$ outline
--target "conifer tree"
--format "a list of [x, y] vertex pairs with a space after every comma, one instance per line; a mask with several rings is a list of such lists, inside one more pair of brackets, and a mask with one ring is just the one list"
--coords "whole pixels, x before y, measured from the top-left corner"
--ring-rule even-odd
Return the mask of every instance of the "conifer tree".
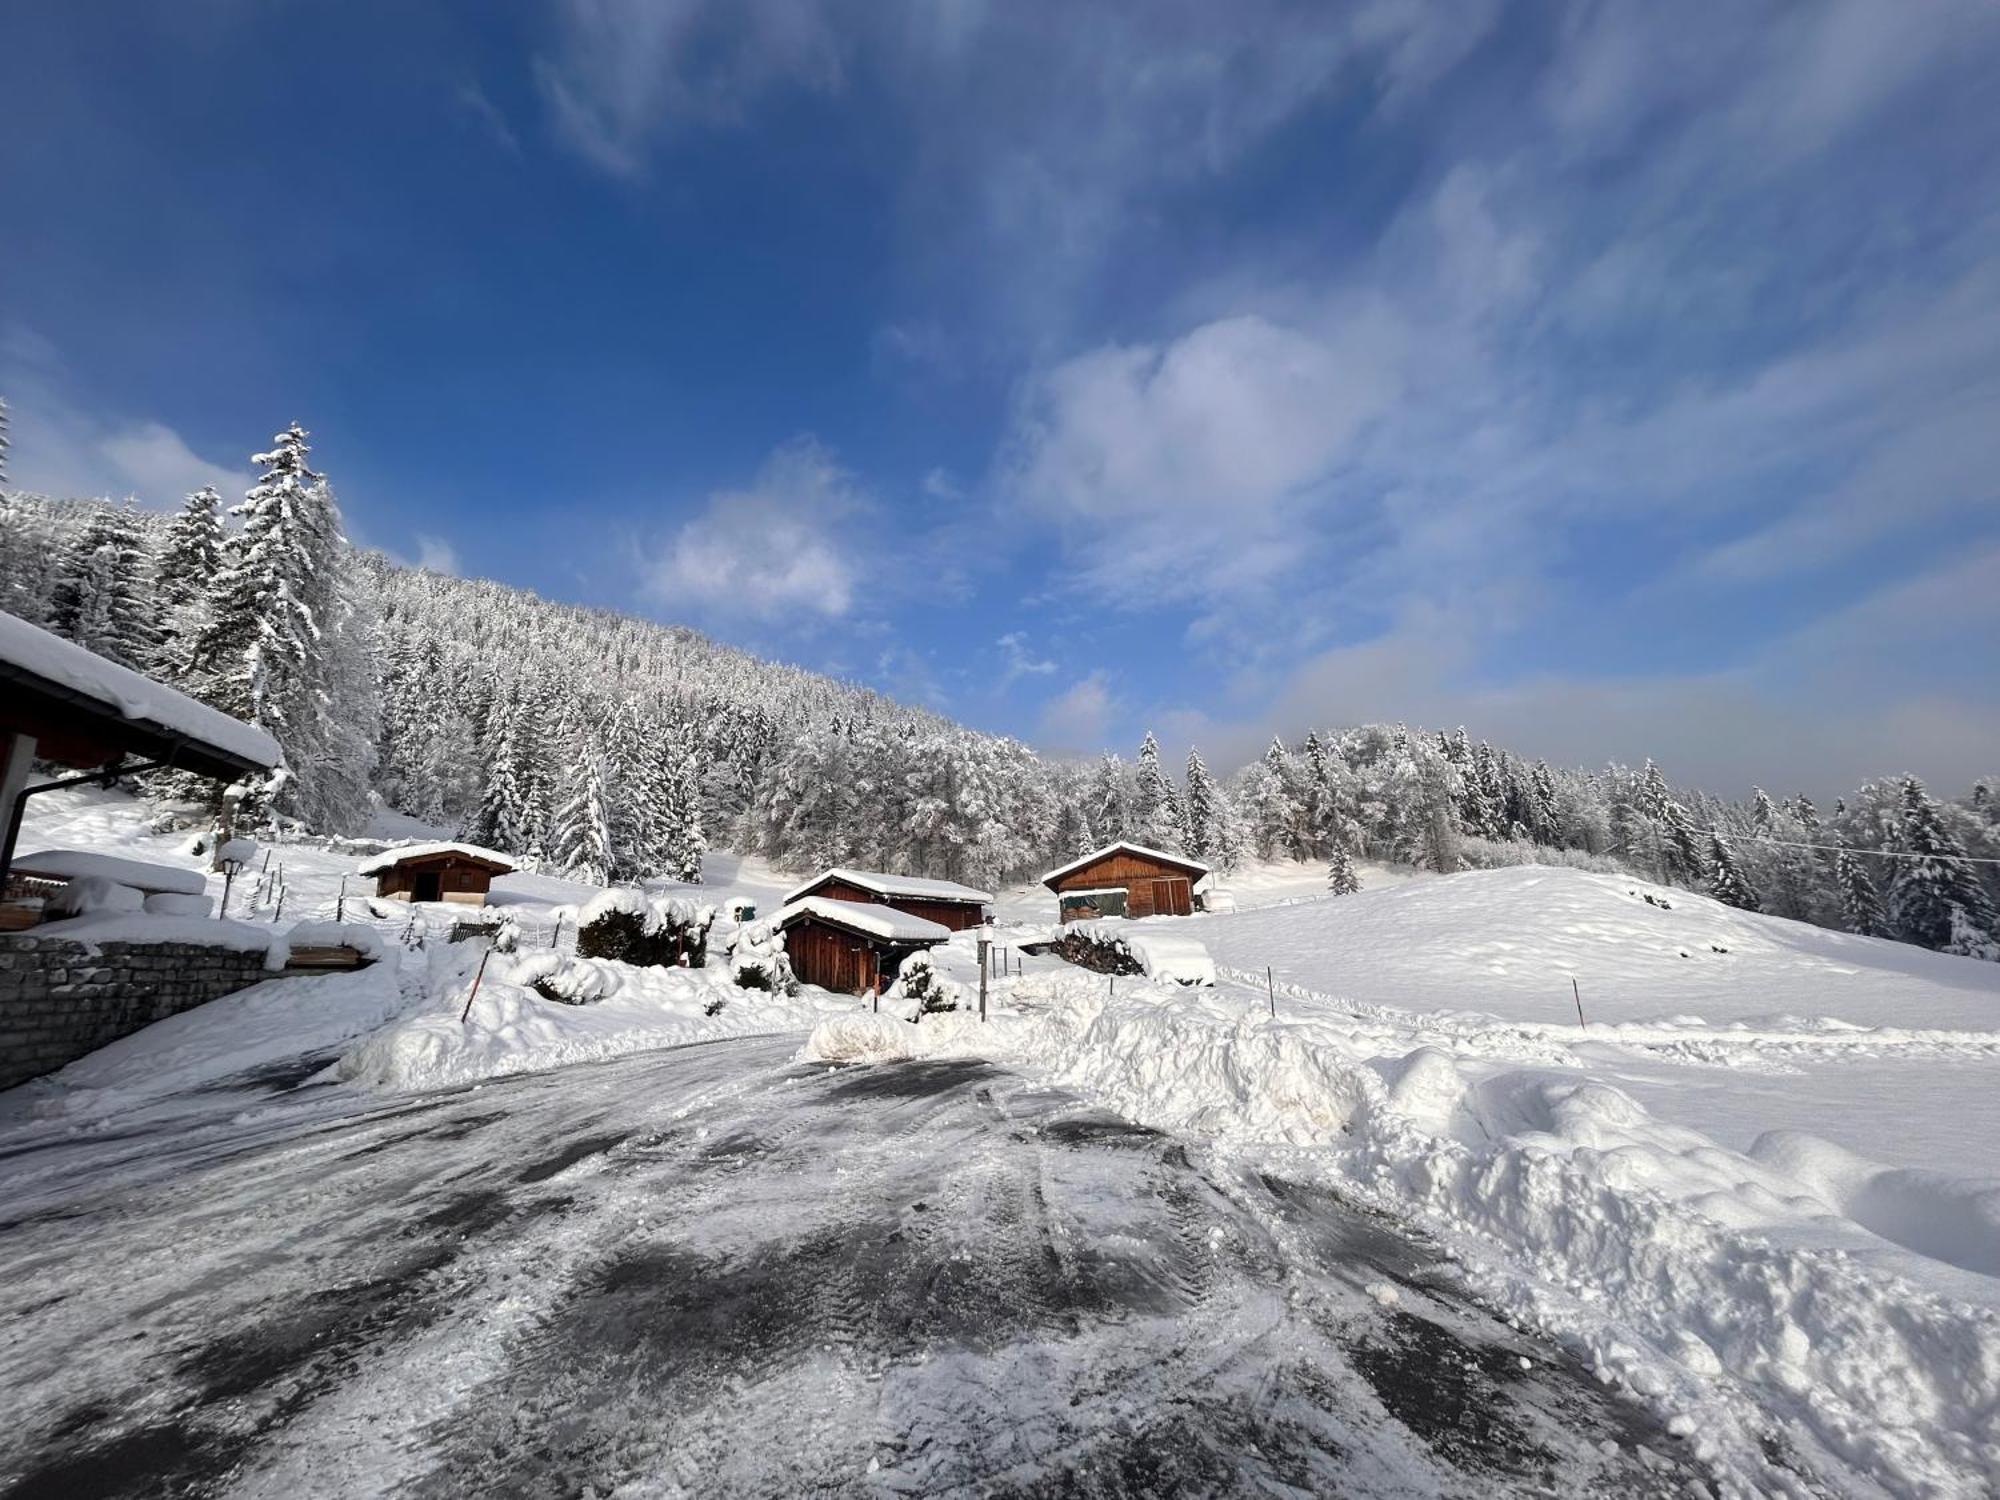
[[1181, 841], [1181, 810], [1178, 795], [1162, 767], [1159, 746], [1153, 734], [1147, 731], [1138, 754], [1133, 800], [1131, 838], [1143, 845], [1169, 851], [1177, 850]]
[[1722, 902], [1746, 911], [1755, 912], [1760, 910], [1759, 901], [1744, 876], [1728, 844], [1720, 836], [1710, 835], [1709, 893]]
[[1703, 871], [1703, 861], [1696, 840], [1696, 834], [1686, 812], [1677, 801], [1669, 800], [1663, 822], [1663, 859], [1670, 877], [1687, 883], [1699, 878]]
[[51, 602], [50, 625], [55, 632], [100, 655], [134, 668], [149, 667], [160, 639], [150, 598], [149, 561], [133, 509], [106, 505], [94, 511], [67, 556]]
[[564, 783], [564, 798], [555, 815], [551, 857], [568, 877], [587, 884], [602, 885], [609, 883], [614, 858], [612, 833], [607, 805], [606, 771], [603, 754], [594, 743], [580, 743]]
[[703, 880], [703, 857], [708, 846], [701, 827], [701, 806], [696, 765], [688, 733], [679, 726], [658, 738], [654, 781], [658, 802], [653, 819], [655, 865], [659, 873], [682, 883], [697, 884]]
[[1358, 877], [1347, 849], [1339, 843], [1335, 843], [1330, 854], [1328, 873], [1328, 890], [1335, 896], [1357, 893], [1360, 888]]
[[1889, 891], [1887, 916], [1897, 938], [1931, 948], [1974, 957], [2000, 958], [2000, 917], [1967, 858], [1964, 845], [1949, 831], [1942, 810], [1915, 776], [1902, 781], [1902, 848], [1913, 857], [1901, 860]]
[[1198, 860], [1207, 860], [1215, 853], [1221, 813], [1219, 805], [1221, 794], [1198, 751], [1191, 748], [1188, 755], [1183, 810], [1183, 852]]
[[1861, 936], [1879, 936], [1882, 931], [1882, 915], [1880, 895], [1874, 882], [1858, 857], [1843, 843], [1834, 854], [1834, 872], [1843, 923], [1848, 930]]
[[183, 508], [168, 526], [155, 569], [156, 592], [163, 637], [163, 660], [171, 676], [184, 675], [186, 657], [201, 629], [200, 608], [214, 585], [221, 562], [224, 537], [220, 516], [220, 495], [213, 487], [205, 486], [187, 495]]
[[1752, 826], [1757, 836], [1767, 838], [1773, 835], [1777, 811], [1767, 792], [1762, 787], [1753, 787]]

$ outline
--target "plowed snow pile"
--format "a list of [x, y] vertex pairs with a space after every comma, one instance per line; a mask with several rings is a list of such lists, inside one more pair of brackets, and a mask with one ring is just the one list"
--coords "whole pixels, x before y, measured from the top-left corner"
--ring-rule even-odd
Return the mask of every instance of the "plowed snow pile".
[[[1226, 982], [1213, 992], [1152, 984], [1045, 970], [1001, 982], [993, 1021], [848, 1016], [820, 1025], [802, 1055], [827, 1062], [979, 1054], [1037, 1069], [1135, 1119], [1279, 1156], [1286, 1171], [1320, 1173], [1353, 1197], [1427, 1230], [1461, 1259], [1472, 1287], [1527, 1323], [1580, 1347], [1603, 1375], [1657, 1405], [1732, 1494], [2000, 1494], [2000, 1035], [2000, 967], [1739, 913], [1698, 896], [1580, 872], [1525, 869], [1452, 877], [1332, 901], [1188, 921], [1218, 959]], [[1264, 966], [1274, 970], [1278, 1019], [1270, 1020]], [[1572, 975], [1592, 1024], [1577, 1026]]]

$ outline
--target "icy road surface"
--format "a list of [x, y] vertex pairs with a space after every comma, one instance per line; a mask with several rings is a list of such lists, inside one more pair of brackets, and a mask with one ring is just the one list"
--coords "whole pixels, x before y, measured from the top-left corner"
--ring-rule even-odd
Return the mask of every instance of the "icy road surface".
[[260, 1070], [99, 1136], [20, 1133], [0, 1169], [0, 1492], [10, 1496], [229, 1495], [742, 1495], [1687, 1494], [1698, 1489], [1675, 1444], [1572, 1365], [1454, 1294], [1452, 1269], [1390, 1229], [1262, 1164], [1135, 1127], [976, 1060], [834, 1069], [793, 1063], [794, 1041], [761, 1039], [696, 1046], [430, 1096], [390, 1098], [300, 1081], [312, 1063]]

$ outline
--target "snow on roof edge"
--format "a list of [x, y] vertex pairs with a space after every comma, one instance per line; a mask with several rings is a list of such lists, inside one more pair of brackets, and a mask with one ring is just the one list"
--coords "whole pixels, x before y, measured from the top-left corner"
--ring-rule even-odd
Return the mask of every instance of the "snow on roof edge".
[[357, 865], [357, 873], [365, 875], [378, 873], [408, 860], [455, 854], [497, 865], [503, 873], [513, 872], [517, 867], [513, 859], [496, 851], [479, 846], [452, 841], [430, 843], [415, 843], [391, 847]]
[[881, 906], [815, 897], [807, 897], [784, 905], [771, 920], [781, 928], [800, 915], [813, 915], [837, 925], [846, 925], [874, 936], [901, 941], [948, 941], [952, 931], [940, 924]]
[[785, 904], [801, 898], [814, 887], [834, 878], [885, 895], [897, 895], [912, 899], [930, 899], [963, 904], [990, 903], [995, 899], [993, 894], [955, 882], [924, 877], [901, 876], [838, 866], [823, 871], [786, 894], [782, 899]]
[[282, 750], [268, 733], [127, 667], [111, 661], [9, 613], [0, 610], [0, 660], [65, 690], [90, 698], [127, 719], [150, 724], [169, 733], [268, 769], [283, 764]]
[[1046, 884], [1106, 856], [1122, 850], [1160, 860], [1182, 868], [1201, 871], [1203, 876], [1213, 873], [1212, 867], [1199, 860], [1137, 844], [1128, 840], [1119, 840], [1090, 852], [1045, 873], [1039, 879], [1039, 883]]

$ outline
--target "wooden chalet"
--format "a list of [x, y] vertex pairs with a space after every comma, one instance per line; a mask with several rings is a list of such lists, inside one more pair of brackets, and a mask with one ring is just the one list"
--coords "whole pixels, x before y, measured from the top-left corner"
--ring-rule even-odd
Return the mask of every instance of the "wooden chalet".
[[1127, 842], [1119, 842], [1100, 848], [1044, 875], [1041, 882], [1058, 895], [1060, 923], [1111, 917], [1137, 918], [1158, 915], [1190, 915], [1193, 910], [1193, 886], [1211, 872], [1202, 862]]
[[493, 877], [513, 872], [515, 865], [505, 855], [476, 846], [454, 842], [395, 847], [359, 865], [359, 874], [375, 876], [378, 896], [414, 902], [443, 902], [478, 906], [485, 904]]
[[785, 906], [774, 919], [783, 936], [793, 972], [800, 981], [839, 993], [878, 994], [889, 986], [906, 957], [948, 941], [952, 931], [938, 923], [877, 903], [851, 902], [810, 895]]
[[810, 897], [862, 904], [877, 904], [936, 923], [953, 932], [984, 925], [993, 894], [949, 881], [897, 875], [835, 867], [794, 890], [783, 899], [786, 905]]
[[[281, 750], [267, 733], [12, 615], [0, 611], [0, 818], [4, 818], [4, 843], [0, 843], [0, 893], [7, 889], [27, 796], [58, 787], [148, 768], [172, 768], [230, 784], [281, 765]], [[84, 773], [31, 786], [32, 768], [37, 761]]]

